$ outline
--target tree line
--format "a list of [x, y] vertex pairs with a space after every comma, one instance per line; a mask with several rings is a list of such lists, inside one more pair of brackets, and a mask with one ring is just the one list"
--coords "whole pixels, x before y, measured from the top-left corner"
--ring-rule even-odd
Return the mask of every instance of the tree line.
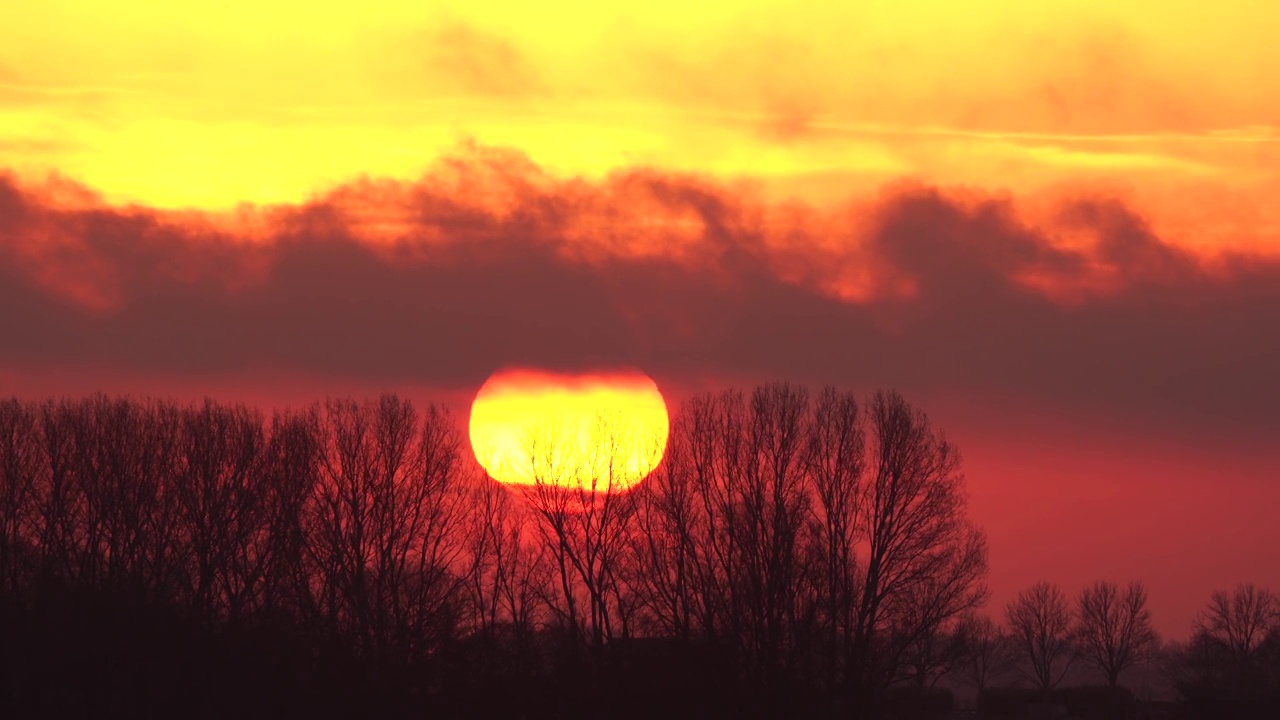
[[[895, 392], [878, 392], [864, 401], [848, 391], [778, 383], [693, 397], [678, 408], [658, 467], [635, 489], [612, 446], [632, 440], [625, 418], [611, 418], [590, 463], [568, 458], [554, 435], [529, 436], [530, 486], [504, 487], [483, 474], [449, 412], [389, 395], [361, 402], [339, 399], [269, 415], [245, 405], [108, 398], [0, 402], [0, 620], [5, 639], [3, 699], [17, 714], [68, 715], [105, 708], [145, 715], [202, 712], [213, 715], [651, 717], [658, 712], [679, 716], [874, 716], [929, 711], [930, 690], [963, 680], [981, 692], [1022, 672], [1027, 685], [1048, 693], [1073, 661], [1088, 663], [1114, 688], [1125, 670], [1156, 655], [1143, 586], [1096, 583], [1070, 607], [1060, 590], [1046, 583], [1025, 591], [1007, 608], [1005, 628], [979, 614], [986, 600], [986, 537], [968, 518], [960, 453], [926, 415]], [[1209, 705], [1244, 695], [1258, 701], [1276, 685], [1277, 605], [1268, 592], [1245, 586], [1234, 595], [1218, 594], [1176, 666], [1184, 695]]]

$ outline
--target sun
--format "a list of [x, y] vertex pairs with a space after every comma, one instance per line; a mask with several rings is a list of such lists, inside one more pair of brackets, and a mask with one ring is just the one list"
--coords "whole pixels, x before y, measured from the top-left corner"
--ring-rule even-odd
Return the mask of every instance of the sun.
[[471, 407], [469, 434], [475, 456], [491, 477], [507, 485], [542, 485], [607, 492], [627, 491], [641, 481], [659, 464], [670, 432], [667, 404], [653, 379], [639, 371], [581, 374], [570, 374], [528, 369], [503, 369], [491, 375], [477, 393]]

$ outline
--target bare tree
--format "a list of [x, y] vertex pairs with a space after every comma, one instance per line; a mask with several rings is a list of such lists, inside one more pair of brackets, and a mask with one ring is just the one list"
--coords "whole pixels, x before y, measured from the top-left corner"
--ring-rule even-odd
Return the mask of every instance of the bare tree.
[[861, 540], [864, 496], [865, 432], [855, 395], [828, 387], [818, 394], [814, 408], [807, 459], [817, 501], [814, 505], [817, 558], [815, 564], [819, 578], [821, 616], [826, 652], [827, 682], [834, 687], [846, 661], [853, 654], [856, 629], [854, 612], [858, 585], [857, 546]]
[[463, 581], [458, 561], [465, 542], [460, 527], [464, 495], [458, 486], [459, 441], [449, 417], [432, 406], [421, 419], [408, 401], [385, 395], [376, 403], [360, 405], [350, 401], [329, 401], [321, 418], [324, 441], [320, 454], [320, 480], [310, 504], [306, 546], [318, 575], [318, 603], [335, 636], [349, 638], [363, 655], [380, 662], [404, 662], [425, 658], [451, 632], [459, 614], [455, 602]]
[[739, 643], [745, 624], [745, 602], [740, 579], [742, 544], [732, 524], [735, 501], [734, 486], [743, 471], [746, 456], [743, 428], [746, 422], [746, 408], [741, 391], [728, 390], [718, 395], [700, 395], [689, 400], [681, 410], [682, 421], [675, 426], [675, 431], [688, 440], [688, 470], [697, 502], [695, 526], [698, 538], [692, 545], [694, 615], [702, 634], [713, 642]]
[[320, 610], [316, 603], [315, 588], [307, 553], [307, 530], [304, 526], [310, 501], [319, 490], [321, 443], [314, 411], [276, 413], [271, 420], [261, 471], [262, 501], [264, 508], [263, 532], [256, 551], [262, 574], [256, 609], [258, 616], [270, 620], [293, 618], [314, 631], [321, 623]]
[[870, 402], [871, 441], [869, 447], [867, 486], [862, 491], [860, 533], [853, 541], [865, 539], [866, 559], [859, 567], [852, 650], [849, 665], [850, 680], [864, 693], [894, 678], [904, 647], [963, 613], [979, 606], [985, 598], [986, 537], [968, 522], [959, 452], [929, 422], [927, 417], [895, 393], [880, 392]]
[[1251, 657], [1262, 644], [1269, 634], [1280, 631], [1280, 599], [1267, 588], [1260, 588], [1251, 583], [1242, 583], [1230, 594], [1224, 591], [1214, 592], [1207, 607], [1200, 613], [1195, 622], [1195, 633], [1207, 642], [1220, 648], [1234, 661], [1241, 662]]
[[915, 687], [933, 687], [943, 678], [959, 671], [966, 662], [968, 651], [967, 639], [962, 626], [963, 618], [954, 618], [943, 624], [925, 624], [924, 630], [913, 632], [903, 640], [900, 665], [896, 677]]
[[1014, 668], [1016, 661], [1014, 639], [988, 616], [969, 612], [962, 620], [958, 629], [964, 648], [963, 658], [959, 672], [964, 681], [980, 693]]
[[676, 417], [662, 461], [646, 482], [637, 488], [636, 532], [631, 534], [631, 550], [636, 571], [630, 579], [659, 633], [680, 640], [687, 640], [699, 632], [702, 618], [698, 610], [697, 595], [699, 568], [698, 547], [705, 525], [696, 491], [688, 430], [689, 416], [682, 413]]
[[1183, 651], [1172, 658], [1168, 670], [1181, 696], [1200, 716], [1247, 717], [1275, 717], [1280, 706], [1280, 609], [1276, 595], [1252, 584], [1241, 584], [1232, 592], [1214, 592], [1209, 603], [1196, 619], [1192, 638]]
[[476, 631], [493, 642], [503, 627], [511, 629], [517, 643], [527, 643], [532, 637], [541, 600], [547, 594], [546, 585], [549, 580], [549, 569], [543, 544], [532, 541], [527, 508], [519, 503], [510, 489], [487, 477], [478, 477], [473, 484], [469, 555], [470, 559], [469, 586], [474, 610]]
[[842, 680], [864, 694], [919, 666], [934, 681], [954, 644], [957, 618], [985, 598], [986, 538], [967, 521], [959, 454], [922, 414], [894, 393], [880, 393], [870, 403], [871, 442], [854, 395], [828, 388], [813, 398], [795, 386], [775, 385], [758, 388], [748, 401], [737, 391], [691, 398], [677, 414], [666, 459], [642, 494], [641, 527], [651, 531], [638, 540], [650, 601], [663, 628], [734, 642], [751, 671], [777, 678], [821, 657], [829, 687]]
[[1065, 596], [1057, 585], [1041, 582], [1020, 593], [1005, 609], [1010, 630], [1020, 647], [1027, 664], [1026, 674], [1041, 691], [1051, 689], [1061, 681], [1075, 658], [1070, 642], [1071, 616]]
[[760, 693], [761, 706], [779, 712], [789, 692], [821, 686], [862, 712], [893, 681], [929, 685], [959, 664], [980, 663], [979, 686], [995, 674], [994, 643], [982, 646], [967, 614], [985, 598], [986, 538], [968, 521], [959, 453], [921, 412], [895, 393], [879, 393], [863, 403], [845, 391], [774, 384], [692, 398], [677, 413], [661, 465], [638, 487], [636, 453], [657, 452], [624, 417], [599, 418], [593, 431], [552, 427], [528, 446], [532, 484], [517, 490], [470, 474], [453, 420], [433, 407], [420, 412], [394, 395], [360, 403], [343, 399], [265, 419], [255, 410], [208, 401], [192, 406], [100, 398], [33, 405], [0, 401], [0, 592], [43, 575], [80, 593], [138, 589], [202, 621], [201, 630], [233, 630], [240, 639], [264, 630], [314, 663], [357, 661], [385, 678], [408, 678], [461, 628], [499, 643], [468, 645], [501, 653], [515, 638], [519, 656], [491, 655], [508, 668], [533, 659], [540, 624], [559, 624], [594, 652], [632, 633], [673, 637], [727, 652], [743, 691]]
[[176, 495], [173, 491], [177, 444], [178, 409], [167, 403], [140, 404], [126, 399], [114, 400], [101, 396], [80, 403], [71, 414], [72, 443], [74, 450], [74, 488], [83, 504], [84, 513], [79, 517], [81, 568], [91, 585], [122, 586], [127, 584], [142, 592], [153, 592], [172, 585], [168, 580], [178, 561], [173, 548], [178, 527]]
[[45, 463], [36, 488], [35, 530], [40, 550], [40, 567], [38, 573], [43, 578], [58, 578], [70, 580], [87, 574], [86, 555], [81, 548], [81, 521], [86, 512], [85, 503], [77, 488], [75, 469], [78, 463], [73, 442], [77, 419], [76, 406], [69, 401], [56, 402], [48, 401], [39, 407], [39, 439]]
[[194, 586], [190, 598], [191, 608], [197, 616], [212, 622], [224, 616], [233, 621], [242, 615], [258, 590], [265, 554], [261, 546], [269, 507], [264, 500], [269, 490], [260, 482], [266, 439], [262, 417], [246, 408], [220, 406], [207, 399], [202, 407], [182, 411], [180, 458], [175, 485]]
[[[617, 634], [626, 635], [633, 606], [625, 595], [619, 565], [624, 561], [629, 527], [636, 507], [636, 497], [628, 491], [638, 480], [632, 459], [633, 453], [660, 452], [660, 448], [647, 448], [641, 429], [621, 416], [600, 416], [590, 430], [549, 424], [526, 428], [532, 484], [524, 489], [524, 497], [535, 512], [547, 552], [554, 563], [559, 593], [552, 607], [563, 624], [590, 648], [600, 649]], [[590, 437], [579, 437], [585, 431]]]
[[777, 682], [788, 670], [798, 643], [799, 588], [804, 571], [801, 534], [810, 515], [810, 498], [805, 474], [808, 392], [795, 385], [777, 384], [758, 387], [751, 397], [745, 433], [745, 460], [734, 491], [728, 526], [741, 550], [739, 557], [746, 622], [743, 628], [749, 656], [758, 662], [766, 682]]
[[37, 489], [37, 477], [41, 474], [43, 457], [37, 435], [39, 428], [37, 415], [16, 400], [0, 400], [0, 593], [17, 595], [34, 564], [38, 547], [34, 541], [32, 523], [36, 521], [33, 511]]
[[1148, 608], [1146, 590], [1141, 582], [1132, 582], [1122, 591], [1116, 583], [1100, 581], [1084, 589], [1077, 600], [1075, 638], [1080, 657], [1103, 673], [1110, 687], [1116, 687], [1122, 671], [1146, 660], [1157, 646], [1157, 637], [1151, 626], [1151, 614]]

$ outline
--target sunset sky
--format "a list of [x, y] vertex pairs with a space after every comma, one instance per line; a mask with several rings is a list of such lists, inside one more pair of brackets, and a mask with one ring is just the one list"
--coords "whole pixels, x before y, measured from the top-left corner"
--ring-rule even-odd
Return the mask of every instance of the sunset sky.
[[7, 7], [0, 28], [0, 395], [40, 396], [108, 392], [298, 404], [329, 394], [395, 391], [464, 409], [492, 371], [509, 365], [584, 372], [633, 367], [652, 375], [673, 407], [692, 392], [777, 379], [871, 390], [894, 386], [930, 413], [964, 451], [973, 518], [989, 532], [993, 615], [1016, 591], [1044, 578], [1073, 594], [1092, 579], [1146, 579], [1158, 629], [1181, 638], [1211, 591], [1250, 581], [1280, 589], [1280, 95], [1279, 7], [1263, 0], [1102, 2], [945, 0], [690, 3], [655, 0], [622, 11], [609, 3], [291, 2], [157, 3], [53, 0]]

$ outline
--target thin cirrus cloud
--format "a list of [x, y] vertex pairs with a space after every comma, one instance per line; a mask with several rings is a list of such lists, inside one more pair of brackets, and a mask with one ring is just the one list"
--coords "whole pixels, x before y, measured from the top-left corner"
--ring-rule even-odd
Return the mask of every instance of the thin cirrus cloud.
[[638, 365], [672, 385], [704, 377], [782, 378], [865, 387], [890, 384], [918, 394], [1018, 400], [1038, 407], [1141, 422], [1148, 431], [1259, 439], [1280, 430], [1280, 338], [1265, 330], [1280, 314], [1280, 258], [1255, 253], [1198, 254], [1160, 239], [1141, 216], [1117, 199], [1087, 196], [1061, 201], [1052, 213], [1029, 217], [1012, 198], [907, 183], [829, 211], [773, 204], [706, 178], [644, 170], [616, 173], [599, 182], [554, 177], [518, 155], [472, 148], [415, 182], [367, 181], [346, 185], [304, 204], [266, 208], [237, 218], [103, 205], [77, 187], [0, 182], [0, 363], [9, 370], [88, 367], [130, 374], [228, 376], [256, 369], [381, 386], [475, 387], [495, 367], [516, 364], [568, 370]]

